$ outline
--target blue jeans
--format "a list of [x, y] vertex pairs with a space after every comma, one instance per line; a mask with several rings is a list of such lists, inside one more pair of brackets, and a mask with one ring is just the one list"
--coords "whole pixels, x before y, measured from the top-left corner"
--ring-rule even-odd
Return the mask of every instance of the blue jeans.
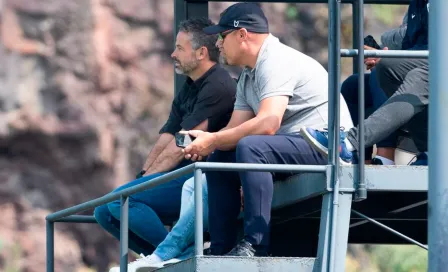
[[[142, 253], [146, 255], [151, 254], [158, 245], [167, 237], [168, 233], [164, 225], [171, 224], [179, 218], [179, 213], [181, 206], [181, 200], [182, 188], [186, 180], [192, 177], [191, 173], [155, 187], [129, 196], [129, 248], [137, 253]], [[120, 201], [114, 201], [105, 205], [97, 207], [93, 213], [99, 225], [114, 236], [118, 240], [120, 236]], [[117, 192], [163, 175], [167, 173], [159, 173], [134, 180], [112, 191]], [[185, 163], [181, 163], [178, 168], [185, 166]]]
[[[380, 87], [376, 77], [376, 70], [374, 67], [370, 74], [365, 74], [365, 119], [369, 116], [388, 100], [388, 97]], [[355, 74], [348, 78], [342, 83], [341, 92], [347, 104], [353, 122], [356, 127], [359, 124], [358, 107], [358, 81], [359, 75]], [[393, 133], [381, 141], [376, 143], [377, 147], [391, 147], [395, 148], [397, 143], [397, 134]], [[366, 149], [365, 157], [367, 161], [372, 159], [373, 147], [370, 147]]]
[[[181, 256], [182, 260], [194, 255], [195, 221], [195, 205], [194, 201], [195, 197], [194, 190], [194, 178], [191, 178], [185, 182], [182, 189], [182, 194], [180, 214], [179, 219], [163, 242], [162, 241], [153, 253], [159, 256], [162, 260], [166, 260]], [[202, 176], [202, 186], [203, 218], [203, 223], [204, 231], [208, 230], [208, 193], [205, 173]]]

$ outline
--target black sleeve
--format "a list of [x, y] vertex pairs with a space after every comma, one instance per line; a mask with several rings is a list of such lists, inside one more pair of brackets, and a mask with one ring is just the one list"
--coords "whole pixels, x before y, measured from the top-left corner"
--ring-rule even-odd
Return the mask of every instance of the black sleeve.
[[159, 134], [165, 133], [169, 133], [173, 135], [181, 130], [181, 126], [182, 118], [180, 112], [178, 101], [178, 100], [177, 96], [173, 101], [171, 111], [168, 119], [164, 126], [160, 129]]
[[205, 120], [209, 119], [209, 123], [208, 130], [213, 132], [215, 126], [211, 123], [215, 122], [212, 120], [223, 118], [221, 117], [226, 116], [233, 110], [233, 99], [226, 88], [222, 83], [217, 83], [207, 82], [201, 89], [196, 102], [193, 109], [193, 112], [186, 117], [181, 124], [182, 128], [186, 130], [190, 130], [202, 123]]

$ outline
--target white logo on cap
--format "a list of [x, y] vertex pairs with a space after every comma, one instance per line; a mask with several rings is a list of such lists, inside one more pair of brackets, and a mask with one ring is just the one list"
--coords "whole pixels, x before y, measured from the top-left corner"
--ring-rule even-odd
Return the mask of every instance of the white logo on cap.
[[239, 23], [239, 21], [234, 20], [234, 27], [238, 27]]

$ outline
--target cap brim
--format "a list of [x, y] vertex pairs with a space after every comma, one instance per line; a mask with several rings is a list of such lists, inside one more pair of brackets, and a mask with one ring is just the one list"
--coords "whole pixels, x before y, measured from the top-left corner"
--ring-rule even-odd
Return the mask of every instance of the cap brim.
[[212, 26], [210, 26], [203, 29], [204, 32], [209, 35], [217, 34], [228, 30], [232, 29], [231, 27], [216, 25]]

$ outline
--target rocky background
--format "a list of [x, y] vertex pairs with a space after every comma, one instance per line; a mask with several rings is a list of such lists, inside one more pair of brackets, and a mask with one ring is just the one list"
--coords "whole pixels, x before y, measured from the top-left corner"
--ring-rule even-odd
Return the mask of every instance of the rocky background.
[[[173, 0], [1, 0], [0, 5], [0, 205], [0, 271], [40, 272], [45, 270], [45, 216], [49, 213], [101, 196], [132, 178], [140, 167], [157, 137], [157, 132], [167, 117], [173, 96], [174, 76], [170, 55], [173, 45]], [[88, 224], [57, 224], [55, 235], [56, 271], [104, 271], [119, 259], [119, 244], [97, 226]], [[327, 10], [325, 5], [299, 4], [262, 4], [271, 24], [271, 31], [288, 44], [314, 57], [326, 66], [327, 58]], [[379, 40], [380, 32], [400, 23], [404, 11], [403, 7], [380, 7], [366, 6], [366, 28]], [[343, 6], [343, 47], [351, 47], [351, 7]], [[210, 17], [216, 21], [219, 14], [230, 3], [212, 3], [210, 7]], [[344, 59], [344, 75], [350, 74], [351, 61]]]

